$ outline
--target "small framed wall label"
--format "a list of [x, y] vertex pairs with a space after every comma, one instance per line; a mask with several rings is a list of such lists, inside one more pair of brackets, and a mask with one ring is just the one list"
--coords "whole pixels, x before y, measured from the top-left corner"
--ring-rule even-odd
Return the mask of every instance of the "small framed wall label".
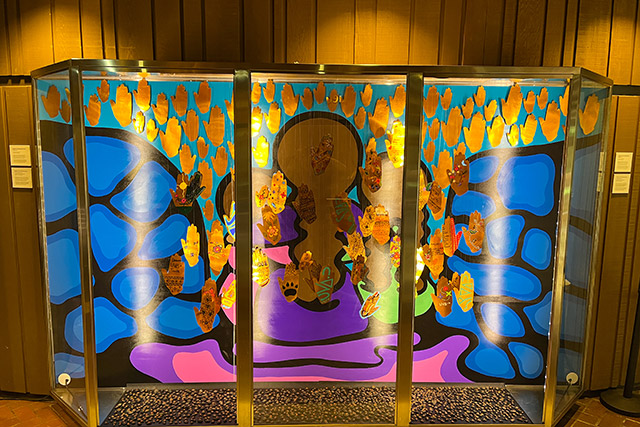
[[632, 171], [633, 157], [634, 152], [617, 152], [615, 157], [614, 172], [617, 173], [629, 173]]
[[631, 175], [624, 173], [614, 173], [613, 181], [612, 186], [612, 194], [628, 194], [630, 189], [630, 179]]
[[15, 167], [11, 167], [12, 179], [12, 184], [13, 188], [29, 189], [33, 188], [32, 177], [32, 168]]
[[29, 145], [10, 145], [10, 162], [11, 166], [31, 166], [31, 153]]

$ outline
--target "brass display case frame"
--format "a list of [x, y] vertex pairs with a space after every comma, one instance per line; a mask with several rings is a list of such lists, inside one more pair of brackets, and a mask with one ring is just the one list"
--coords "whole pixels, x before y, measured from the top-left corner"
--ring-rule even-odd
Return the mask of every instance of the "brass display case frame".
[[[414, 288], [418, 218], [417, 214], [423, 91], [424, 79], [470, 78], [515, 79], [567, 79], [570, 87], [569, 111], [567, 118], [568, 135], [565, 140], [558, 224], [552, 304], [545, 377], [542, 423], [537, 425], [551, 426], [559, 420], [581, 394], [582, 388], [556, 414], [555, 407], [558, 356], [560, 340], [569, 214], [580, 95], [584, 80], [588, 79], [609, 88], [603, 121], [602, 152], [606, 152], [607, 136], [612, 80], [585, 69], [573, 67], [494, 67], [472, 66], [344, 65], [310, 64], [264, 64], [71, 59], [32, 71], [34, 104], [38, 118], [36, 81], [51, 74], [68, 72], [72, 105], [73, 138], [82, 144], [74, 144], [81, 276], [86, 400], [86, 421], [53, 391], [52, 396], [82, 425], [93, 427], [99, 426], [97, 370], [91, 263], [91, 250], [84, 118], [82, 84], [82, 72], [140, 72], [189, 75], [204, 74], [233, 74], [234, 94], [236, 177], [236, 242], [237, 322], [236, 326], [237, 376], [237, 420], [240, 427], [253, 426], [253, 321], [251, 283], [251, 258], [252, 238], [251, 215], [251, 160], [250, 107], [251, 73], [275, 73], [295, 75], [340, 76], [394, 75], [406, 77], [405, 161], [403, 179], [401, 274], [399, 298], [398, 347], [396, 381], [396, 415], [394, 424], [352, 424], [356, 426], [378, 427], [409, 426], [411, 417], [411, 397], [413, 354], [412, 341], [414, 314]], [[595, 262], [598, 246], [598, 227], [602, 194], [596, 201], [596, 230], [592, 244], [587, 323], [590, 323]], [[41, 236], [46, 236], [42, 195], [42, 189], [39, 193]], [[43, 277], [47, 278], [45, 245], [41, 245]], [[38, 185], [41, 189], [42, 170], [38, 154]], [[587, 329], [584, 348], [589, 348], [592, 337]], [[49, 351], [49, 370], [53, 368], [53, 353]], [[52, 391], [55, 385], [54, 372], [50, 372]], [[581, 369], [584, 373], [586, 358], [583, 353]]]

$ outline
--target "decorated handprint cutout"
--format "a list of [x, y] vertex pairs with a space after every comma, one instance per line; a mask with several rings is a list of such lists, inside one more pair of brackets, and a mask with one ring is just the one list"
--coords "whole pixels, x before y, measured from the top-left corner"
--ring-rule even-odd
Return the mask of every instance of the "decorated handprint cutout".
[[453, 292], [449, 283], [446, 277], [442, 276], [438, 280], [436, 287], [437, 289], [436, 294], [431, 294], [432, 299], [434, 306], [437, 311], [442, 317], [446, 317], [451, 313], [452, 307], [452, 300]]
[[299, 271], [294, 263], [288, 263], [285, 268], [284, 279], [278, 277], [278, 279], [282, 295], [284, 296], [287, 302], [292, 302], [298, 297], [299, 281]]
[[272, 177], [268, 200], [268, 204], [272, 209], [275, 214], [277, 214], [283, 211], [286, 200], [287, 194], [287, 182], [282, 173], [283, 172], [277, 171]]
[[428, 239], [427, 245], [423, 246], [422, 256], [422, 260], [429, 270], [432, 276], [437, 278], [444, 268], [444, 253], [441, 230], [438, 227]]
[[460, 240], [462, 236], [462, 232], [455, 233], [455, 223], [452, 217], [448, 216], [442, 226], [442, 236], [443, 250], [445, 255], [449, 257], [453, 256], [458, 247]]
[[200, 235], [195, 225], [191, 224], [187, 230], [186, 242], [185, 239], [181, 239], [181, 242], [185, 258], [190, 267], [194, 267], [198, 263], [199, 259], [200, 243]]
[[236, 216], [235, 205], [235, 201], [232, 201], [229, 213], [229, 215], [225, 214], [223, 215], [223, 219], [225, 223], [227, 230], [231, 237], [231, 241], [235, 241], [235, 220]]
[[434, 220], [439, 221], [442, 217], [444, 213], [444, 208], [446, 205], [446, 197], [440, 186], [437, 181], [432, 181], [428, 186], [428, 197], [426, 203], [429, 209]]
[[389, 213], [383, 205], [380, 204], [375, 207], [375, 221], [373, 226], [372, 235], [375, 240], [381, 245], [385, 244], [389, 241], [390, 235], [390, 228]]
[[373, 226], [375, 222], [375, 210], [373, 206], [367, 206], [361, 218], [359, 215], [358, 219], [360, 224], [360, 229], [364, 237], [370, 237], [373, 231]]
[[314, 287], [318, 300], [323, 304], [330, 302], [333, 293], [335, 282], [335, 276], [333, 271], [330, 266], [326, 266], [322, 268], [322, 269], [318, 280], [314, 281]]
[[381, 188], [382, 168], [382, 161], [376, 150], [376, 141], [372, 137], [366, 147], [366, 153], [365, 168], [359, 167], [359, 172], [363, 182], [367, 185], [368, 189], [373, 193], [377, 192]]
[[359, 256], [364, 257], [366, 262], [366, 254], [362, 236], [357, 230], [352, 233], [347, 235], [348, 242], [348, 246], [343, 246], [343, 248], [351, 260], [355, 260]]
[[207, 232], [208, 242], [208, 255], [212, 272], [215, 276], [219, 275], [223, 268], [227, 263], [231, 248], [231, 245], [227, 244], [225, 247], [223, 227], [219, 220], [215, 220], [211, 226], [211, 231]]
[[466, 244], [473, 253], [475, 253], [481, 250], [483, 245], [483, 241], [485, 236], [485, 225], [484, 220], [481, 215], [478, 211], [475, 211], [470, 214], [469, 224], [469, 228], [462, 227], [462, 232], [464, 236]]
[[392, 238], [390, 245], [390, 255], [392, 266], [398, 269], [400, 265], [401, 247], [401, 243], [400, 236], [397, 235]]
[[318, 146], [311, 146], [310, 151], [311, 165], [315, 175], [323, 174], [328, 166], [331, 160], [334, 148], [332, 135], [326, 133], [322, 138]]
[[368, 296], [366, 300], [364, 301], [359, 314], [362, 319], [365, 319], [372, 316], [379, 309], [378, 302], [381, 294], [377, 291], [372, 294]]
[[309, 224], [312, 224], [317, 218], [316, 212], [316, 208], [314, 196], [312, 191], [307, 185], [303, 183], [298, 188], [298, 195], [295, 201], [292, 202], [293, 206], [300, 217]]
[[196, 172], [190, 179], [187, 174], [183, 173], [179, 174], [177, 178], [177, 183], [176, 190], [171, 189], [169, 190], [171, 194], [173, 203], [177, 207], [191, 207], [193, 203], [206, 188], [201, 185], [202, 181], [202, 175], [200, 172]]
[[352, 284], [356, 285], [365, 280], [369, 270], [365, 263], [366, 259], [362, 255], [358, 255], [353, 261], [352, 266], [352, 270], [350, 279]]
[[460, 283], [459, 288], [454, 288], [454, 292], [458, 303], [463, 312], [467, 312], [473, 307], [474, 289], [474, 280], [466, 270], [462, 275], [460, 279]]
[[166, 286], [172, 295], [178, 295], [183, 289], [185, 265], [180, 255], [175, 254], [171, 256], [168, 269], [161, 269], [161, 273]]
[[395, 120], [392, 126], [392, 131], [387, 133], [387, 137], [385, 141], [388, 157], [395, 168], [399, 168], [403, 166], [404, 162], [405, 129], [399, 120]]
[[264, 239], [275, 245], [280, 241], [281, 237], [281, 232], [280, 223], [277, 215], [273, 211], [271, 207], [266, 203], [262, 208], [262, 224], [257, 224], [257, 226], [262, 235], [263, 235]]
[[340, 231], [349, 234], [355, 232], [355, 220], [351, 208], [351, 201], [345, 192], [343, 192], [332, 199], [331, 204], [332, 209], [331, 213], [331, 217], [339, 232]]
[[221, 304], [222, 308], [229, 309], [232, 307], [236, 300], [236, 282], [234, 279], [230, 286], [225, 290], [224, 286], [221, 298]]
[[329, 95], [326, 100], [328, 109], [332, 112], [334, 112], [340, 102], [340, 97], [336, 89], [332, 89]]
[[257, 247], [253, 249], [252, 258], [252, 280], [261, 287], [266, 286], [270, 281], [270, 269], [268, 259], [264, 253], [261, 248]]
[[203, 333], [209, 333], [213, 328], [213, 324], [216, 316], [220, 310], [221, 306], [221, 299], [217, 292], [217, 286], [215, 281], [211, 279], [207, 279], [202, 289], [200, 309], [194, 307], [194, 311], [197, 323], [200, 327]]
[[462, 196], [468, 191], [469, 175], [469, 164], [464, 153], [464, 144], [460, 144], [463, 148], [455, 150], [455, 154], [453, 166], [453, 171], [447, 170], [447, 173], [451, 187], [458, 196]]

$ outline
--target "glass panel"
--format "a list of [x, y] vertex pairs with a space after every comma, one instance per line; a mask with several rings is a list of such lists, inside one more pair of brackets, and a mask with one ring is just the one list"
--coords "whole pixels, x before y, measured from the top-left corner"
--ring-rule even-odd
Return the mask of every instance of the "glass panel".
[[[236, 423], [235, 366], [235, 257], [234, 248], [235, 224], [233, 136], [232, 76], [143, 74], [113, 72], [108, 75], [85, 75], [83, 80], [91, 238], [93, 261], [97, 364], [101, 424], [115, 425], [164, 424], [183, 425]], [[73, 141], [64, 146], [64, 153], [73, 152]]]
[[41, 175], [41, 198], [45, 235], [43, 241], [46, 269], [46, 277], [49, 305], [49, 316], [53, 358], [54, 392], [86, 421], [86, 406], [84, 349], [81, 341], [75, 339], [82, 336], [82, 319], [80, 274], [76, 192], [73, 153], [65, 153], [64, 147], [72, 138], [72, 127], [68, 72], [53, 74], [36, 81], [36, 95], [38, 122], [38, 151]]
[[585, 348], [587, 314], [593, 269], [592, 256], [597, 243], [599, 202], [605, 161], [604, 156], [606, 152], [604, 131], [609, 112], [609, 88], [588, 80], [584, 79], [580, 94], [579, 118], [578, 122], [569, 218], [565, 273], [565, 280], [562, 314], [555, 409], [556, 419], [565, 410], [582, 391], [582, 366]]
[[339, 77], [254, 75], [252, 95], [253, 204], [254, 354], [254, 419], [256, 424], [394, 423], [398, 306], [398, 276], [404, 144], [405, 77]]
[[416, 343], [414, 347], [412, 423], [541, 423], [554, 266], [554, 259], [568, 95], [566, 80], [452, 79], [425, 79], [424, 97], [419, 212], [420, 221], [415, 322]]

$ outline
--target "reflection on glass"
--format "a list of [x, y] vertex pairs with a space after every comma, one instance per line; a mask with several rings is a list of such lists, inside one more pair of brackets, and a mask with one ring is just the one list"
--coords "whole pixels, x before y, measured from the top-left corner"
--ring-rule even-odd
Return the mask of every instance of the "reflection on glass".
[[489, 421], [515, 423], [540, 422], [545, 373], [559, 195], [567, 114], [568, 88], [563, 80], [532, 81], [491, 80], [426, 80], [424, 88], [419, 213], [420, 222], [415, 313], [416, 343], [414, 347], [412, 423], [481, 423]]
[[253, 203], [254, 357], [254, 419], [257, 424], [291, 423], [394, 423], [395, 379], [398, 309], [398, 278], [404, 149], [405, 82], [403, 78], [374, 78], [368, 81], [253, 75], [252, 98]]

